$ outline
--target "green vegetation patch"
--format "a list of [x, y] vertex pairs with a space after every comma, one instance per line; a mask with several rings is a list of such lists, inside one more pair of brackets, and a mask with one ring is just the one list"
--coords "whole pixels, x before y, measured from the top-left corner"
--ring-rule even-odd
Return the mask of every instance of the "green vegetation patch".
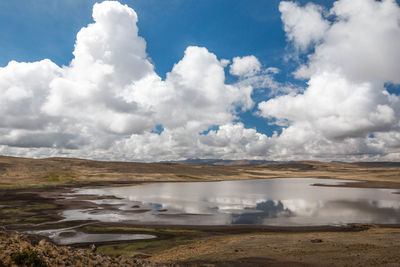
[[6, 225], [20, 223], [20, 219], [16, 218], [4, 218], [6, 219], [1, 218], [0, 221], [0, 225], [4, 225], [2, 226]]
[[9, 205], [4, 205], [0, 202], [0, 225], [7, 225], [9, 226], [13, 224], [24, 223], [28, 223], [32, 224], [45, 222], [55, 220], [49, 215], [55, 212], [52, 212], [58, 208], [57, 204], [49, 203], [41, 203], [33, 201], [23, 200], [25, 201], [16, 200], [12, 200], [8, 202], [5, 202]]
[[49, 217], [31, 217], [26, 219], [25, 218], [24, 222], [31, 223], [40, 223], [50, 221], [54, 220], [53, 219]]
[[154, 234], [156, 233], [156, 229], [148, 228], [132, 227], [116, 226], [93, 226], [89, 225], [82, 228], [85, 232], [94, 233], [127, 233], [132, 234], [143, 233], [150, 234], [148, 233]]
[[4, 183], [0, 183], [0, 189], [5, 190], [19, 189], [26, 188], [30, 188], [37, 187], [37, 184], [18, 184]]
[[11, 206], [24, 204], [27, 202], [23, 200], [7, 200], [5, 201], [0, 201], [0, 206]]
[[51, 173], [51, 174], [44, 176], [40, 178], [41, 182], [59, 184], [66, 184], [75, 182], [76, 178], [76, 176], [69, 173]]
[[137, 234], [141, 233], [157, 235], [166, 235], [170, 236], [183, 234], [190, 235], [197, 235], [203, 232], [196, 230], [174, 229], [160, 229], [140, 227], [120, 226], [103, 226], [87, 225], [81, 229], [86, 232], [93, 233], [122, 233]]
[[32, 204], [28, 204], [26, 208], [26, 209], [35, 211], [37, 210], [41, 211], [46, 210], [52, 210], [57, 208], [57, 206], [56, 204], [48, 203], [34, 203]]
[[27, 216], [31, 216], [35, 214], [35, 213], [28, 211], [25, 208], [21, 207], [6, 207], [0, 209], [0, 215], [3, 216], [20, 216], [18, 217]]
[[1, 207], [0, 210], [0, 215], [7, 216], [24, 216], [24, 217], [28, 216], [32, 216], [36, 214], [38, 212], [42, 212], [48, 210], [52, 210], [57, 208], [57, 204], [43, 203], [34, 203], [30, 204], [26, 203], [28, 204], [22, 205], [24, 204]]

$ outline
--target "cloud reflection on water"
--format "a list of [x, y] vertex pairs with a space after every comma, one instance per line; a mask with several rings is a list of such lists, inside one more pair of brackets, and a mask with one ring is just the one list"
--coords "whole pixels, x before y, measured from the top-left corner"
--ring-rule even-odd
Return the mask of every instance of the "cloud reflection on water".
[[[391, 194], [392, 190], [379, 189], [309, 186], [315, 183], [335, 183], [344, 181], [304, 178], [290, 179], [286, 178], [259, 180], [188, 183], [161, 183], [133, 186], [96, 189], [78, 189], [75, 193], [81, 195], [111, 195], [122, 199], [95, 200], [97, 204], [120, 204], [115, 209], [104, 208], [97, 210], [68, 210], [63, 213], [67, 220], [96, 220], [108, 222], [117, 222], [121, 221], [135, 223], [208, 225], [250, 224], [267, 225], [316, 225], [358, 223], [400, 223], [400, 195]], [[136, 205], [140, 208], [131, 208]]]

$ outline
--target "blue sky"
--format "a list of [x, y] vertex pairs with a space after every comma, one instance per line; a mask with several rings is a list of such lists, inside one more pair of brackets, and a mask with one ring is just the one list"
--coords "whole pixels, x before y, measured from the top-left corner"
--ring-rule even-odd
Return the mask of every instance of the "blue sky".
[[[258, 79], [272, 79], [280, 93], [272, 93], [271, 87], [253, 88], [251, 97], [254, 104], [248, 108], [234, 100], [226, 108], [236, 108], [236, 119], [230, 120], [233, 125], [243, 123], [245, 129], [255, 129], [256, 133], [252, 138], [262, 138], [264, 143], [253, 152], [225, 155], [202, 148], [203, 157], [227, 157], [270, 158], [271, 153], [278, 153], [284, 158], [299, 154], [306, 159], [322, 156], [321, 147], [351, 147], [354, 151], [343, 154], [387, 155], [395, 153], [391, 145], [397, 137], [397, 112], [393, 98], [385, 100], [372, 91], [380, 92], [385, 89], [394, 96], [398, 96], [399, 84], [393, 73], [400, 72], [388, 56], [371, 56], [380, 47], [392, 44], [386, 51], [396, 59], [397, 26], [387, 29], [379, 24], [378, 15], [382, 13], [381, 21], [397, 14], [400, 1], [350, 0], [329, 1], [325, 0], [286, 2], [286, 7], [280, 0], [169, 0], [120, 0], [120, 4], [126, 4], [137, 12], [139, 34], [146, 42], [147, 59], [154, 66], [155, 72], [162, 80], [166, 80], [166, 74], [186, 57], [184, 52], [189, 46], [204, 47], [219, 59], [230, 59], [254, 55], [262, 65]], [[53, 0], [6, 0], [0, 2], [0, 65], [5, 72], [8, 63], [13, 60], [20, 62], [37, 62], [46, 58], [59, 65], [70, 69], [77, 33], [93, 21], [92, 14], [93, 5], [99, 1]], [[35, 136], [50, 132], [57, 137], [55, 142], [44, 146], [64, 146], [65, 141], [55, 133], [68, 126], [49, 124], [40, 133], [12, 127], [8, 124], [0, 125], [5, 142], [0, 137], [0, 152], [14, 154], [18, 152], [13, 147], [31, 147], [18, 142], [20, 136]], [[109, 130], [114, 134], [122, 134], [136, 140], [144, 138], [143, 131], [160, 135], [167, 127], [157, 118], [141, 130]], [[339, 76], [328, 83], [320, 84], [322, 74], [315, 70], [332, 70], [332, 66], [338, 70]], [[210, 133], [223, 134], [219, 130], [229, 119], [222, 123], [213, 123], [207, 118], [206, 130], [201, 128], [201, 135]], [[374, 99], [362, 103], [350, 93], [356, 92], [363, 82], [371, 85], [374, 90], [362, 92], [366, 99]], [[224, 69], [226, 84], [236, 86], [237, 82], [249, 78], [230, 74], [231, 64]], [[392, 111], [385, 111], [387, 123], [383, 125], [372, 119], [372, 114], [383, 112], [378, 106], [386, 106]], [[344, 107], [336, 110], [328, 109], [329, 105], [338, 106], [353, 100], [360, 113], [349, 111]], [[188, 157], [193, 148], [178, 147], [170, 158]], [[360, 33], [366, 44], [383, 36], [388, 40], [374, 43], [368, 48], [351, 37]], [[16, 108], [11, 100], [5, 100], [9, 110], [3, 111], [6, 121], [11, 120]], [[365, 26], [357, 24], [362, 14], [377, 10], [370, 21], [361, 21]], [[349, 84], [348, 93], [338, 100], [330, 90], [338, 92]], [[331, 52], [330, 47], [340, 47], [341, 43], [354, 47], [354, 51], [342, 50]], [[336, 99], [325, 107], [316, 105], [326, 97]], [[269, 67], [278, 68], [280, 73], [261, 75]], [[232, 151], [245, 150], [253, 145], [242, 140], [238, 143], [246, 145], [239, 149], [235, 147]], [[99, 147], [109, 147], [112, 137], [107, 137]], [[297, 71], [303, 67], [310, 67], [307, 74], [301, 76]], [[342, 79], [344, 83], [333, 89], [328, 86]], [[308, 136], [317, 136], [321, 138], [311, 144]], [[48, 99], [52, 94], [52, 86], [49, 82], [49, 95], [39, 96]], [[341, 39], [334, 40], [335, 36], [350, 36], [349, 40]], [[364, 118], [369, 122], [359, 125], [350, 121], [362, 122]], [[52, 154], [69, 153], [55, 149]], [[291, 145], [291, 149], [282, 147], [283, 142]], [[139, 125], [147, 123], [130, 118]], [[281, 91], [288, 85], [292, 91]], [[33, 147], [42, 148], [35, 140]], [[27, 155], [36, 155], [32, 148]], [[369, 23], [376, 24], [377, 28], [367, 26]], [[89, 125], [97, 125], [104, 122], [93, 122]], [[312, 99], [316, 93], [322, 98]], [[13, 87], [3, 87], [4, 92]], [[358, 32], [350, 32], [358, 26]], [[30, 92], [36, 88], [24, 88]], [[291, 131], [299, 133], [296, 138]], [[93, 141], [78, 141], [87, 144]], [[84, 152], [83, 156], [94, 157]], [[272, 137], [276, 130], [278, 137]], [[212, 141], [191, 141], [216, 143]], [[74, 147], [81, 147], [71, 141]], [[383, 143], [378, 149], [376, 143]], [[337, 158], [329, 154], [327, 158]], [[144, 160], [153, 159], [151, 155]], [[142, 111], [144, 115], [151, 111]], [[84, 128], [90, 124], [82, 124]], [[31, 103], [36, 101], [34, 96]]]
[[[279, 1], [229, 1], [228, 5], [226, 1], [170, 1], [140, 0], [138, 1], [122, 1], [135, 9], [139, 17], [139, 34], [145, 38], [148, 44], [147, 50], [155, 62], [158, 74], [162, 75], [171, 70], [172, 65], [181, 58], [186, 47], [190, 45], [206, 46], [211, 51], [222, 57], [229, 58], [253, 54], [262, 59], [263, 63], [269, 65], [280, 64], [285, 46], [285, 38], [278, 8]], [[1, 65], [6, 65], [11, 59], [18, 59], [31, 61], [48, 57], [58, 64], [67, 64], [72, 58], [72, 52], [76, 34], [81, 28], [91, 22], [91, 11], [94, 1], [65, 1], [23, 0], [18, 2], [12, 1], [1, 1], [0, 6], [0, 22], [2, 26], [1, 37], [1, 49], [8, 52], [1, 54]]]
[[[283, 67], [283, 57], [287, 46], [278, 8], [280, 0], [253, 0], [249, 1], [235, 0], [228, 1], [224, 0], [173, 0], [169, 1], [159, 0], [127, 0], [119, 2], [126, 4], [135, 9], [139, 16], [139, 34], [145, 38], [148, 44], [147, 50], [155, 62], [158, 74], [163, 76], [182, 57], [184, 49], [190, 45], [206, 46], [211, 51], [223, 58], [229, 58], [254, 54], [266, 65], [274, 65]], [[48, 58], [60, 65], [68, 64], [71, 59], [75, 37], [78, 31], [92, 21], [91, 14], [93, 4], [100, 1], [89, 0], [85, 1], [65, 0], [58, 1], [44, 0], [22, 0], [16, 1], [6, 0], [0, 2], [0, 17], [1, 33], [0, 46], [3, 52], [0, 56], [0, 64], [4, 67], [10, 60], [33, 61]], [[331, 8], [333, 2], [328, 0], [319, 0], [314, 2]], [[304, 4], [311, 2], [303, 0], [298, 2]]]
[[[284, 60], [288, 47], [278, 8], [280, 1], [276, 0], [267, 1], [263, 0], [244, 1], [240, 0], [204, 0], [200, 1], [194, 0], [131, 0], [133, 1], [119, 1], [135, 9], [139, 17], [139, 34], [147, 41], [147, 51], [154, 63], [157, 72], [162, 78], [182, 58], [185, 48], [192, 45], [206, 47], [220, 58], [230, 59], [237, 56], [255, 55], [264, 66], [275, 66], [283, 71], [278, 78], [283, 81], [300, 82], [293, 79], [291, 73], [298, 65]], [[84, 1], [64, 0], [60, 1], [42, 0], [28, 0], [14, 1], [9, 0], [0, 2], [0, 24], [2, 28], [0, 35], [0, 66], [5, 66], [10, 60], [25, 61], [30, 62], [48, 58], [59, 65], [68, 65], [73, 57], [72, 53], [76, 35], [81, 28], [92, 22], [91, 14], [93, 4], [99, 1]], [[248, 127], [256, 127], [258, 131], [269, 134], [281, 127], [267, 126], [265, 119], [252, 115], [253, 111], [240, 115], [240, 120]], [[332, 1], [314, 1], [328, 7], [332, 5]], [[227, 71], [227, 80], [235, 81], [235, 77], [230, 76]], [[265, 93], [259, 97], [256, 93], [255, 98], [266, 98]], [[308, 1], [299, 1], [304, 4]]]
[[[255, 55], [265, 66], [276, 66], [287, 71], [293, 70], [294, 66], [284, 61], [287, 44], [278, 8], [280, 1], [276, 0], [265, 1], [261, 0], [244, 1], [240, 0], [201, 0], [173, 0], [169, 1], [159, 0], [127, 0], [119, 2], [126, 4], [135, 9], [139, 17], [139, 34], [144, 37], [147, 42], [147, 52], [154, 61], [158, 75], [164, 76], [183, 55], [185, 48], [190, 45], [204, 46], [221, 58], [231, 58], [237, 56]], [[92, 22], [91, 14], [93, 4], [99, 1], [90, 0], [86, 1], [63, 0], [59, 1], [43, 0], [24, 0], [16, 1], [6, 0], [0, 2], [0, 47], [3, 52], [0, 55], [0, 65], [5, 66], [10, 60], [25, 61], [33, 61], [48, 58], [59, 65], [67, 65], [72, 58], [72, 53], [76, 35], [81, 28]], [[328, 7], [332, 6], [332, 1], [324, 0], [314, 2]], [[304, 4], [310, 1], [297, 1]]]

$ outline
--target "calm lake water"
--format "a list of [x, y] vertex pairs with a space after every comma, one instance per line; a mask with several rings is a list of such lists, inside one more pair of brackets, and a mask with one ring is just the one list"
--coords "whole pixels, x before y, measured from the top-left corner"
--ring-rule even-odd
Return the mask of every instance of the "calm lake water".
[[86, 200], [99, 205], [95, 208], [67, 210], [61, 214], [67, 220], [93, 220], [107, 222], [122, 222], [136, 224], [169, 224], [192, 225], [233, 225], [238, 224], [261, 225], [297, 226], [316, 225], [341, 225], [351, 223], [368, 223], [391, 224], [400, 223], [400, 194], [392, 194], [397, 190], [311, 186], [316, 183], [327, 184], [334, 184], [352, 181], [305, 178], [287, 178], [283, 179], [275, 179], [209, 182], [171, 183], [158, 183], [134, 186], [102, 188], [98, 189], [77, 189], [67, 197], [81, 196], [114, 196], [119, 199], [107, 198], [108, 199]]
[[98, 233], [94, 234], [90, 234], [79, 231], [72, 229], [53, 229], [55, 230], [50, 230], [32, 231], [27, 233], [32, 233], [49, 237], [54, 243], [61, 245], [68, 245], [86, 243], [91, 243], [116, 241], [120, 241], [152, 239], [157, 237], [153, 235], [143, 234], [126, 234], [122, 233], [120, 234], [116, 233], [112, 234], [100, 234]]

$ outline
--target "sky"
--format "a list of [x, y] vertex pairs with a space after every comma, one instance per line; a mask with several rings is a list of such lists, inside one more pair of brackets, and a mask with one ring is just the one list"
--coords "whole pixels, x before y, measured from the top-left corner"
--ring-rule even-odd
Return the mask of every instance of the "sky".
[[400, 1], [388, 0], [286, 1], [242, 0], [128, 0], [122, 1], [30, 0], [0, 1], [0, 154], [35, 158], [61, 156], [104, 160], [145, 161], [179, 160], [193, 158], [288, 160], [398, 161], [400, 157]]

